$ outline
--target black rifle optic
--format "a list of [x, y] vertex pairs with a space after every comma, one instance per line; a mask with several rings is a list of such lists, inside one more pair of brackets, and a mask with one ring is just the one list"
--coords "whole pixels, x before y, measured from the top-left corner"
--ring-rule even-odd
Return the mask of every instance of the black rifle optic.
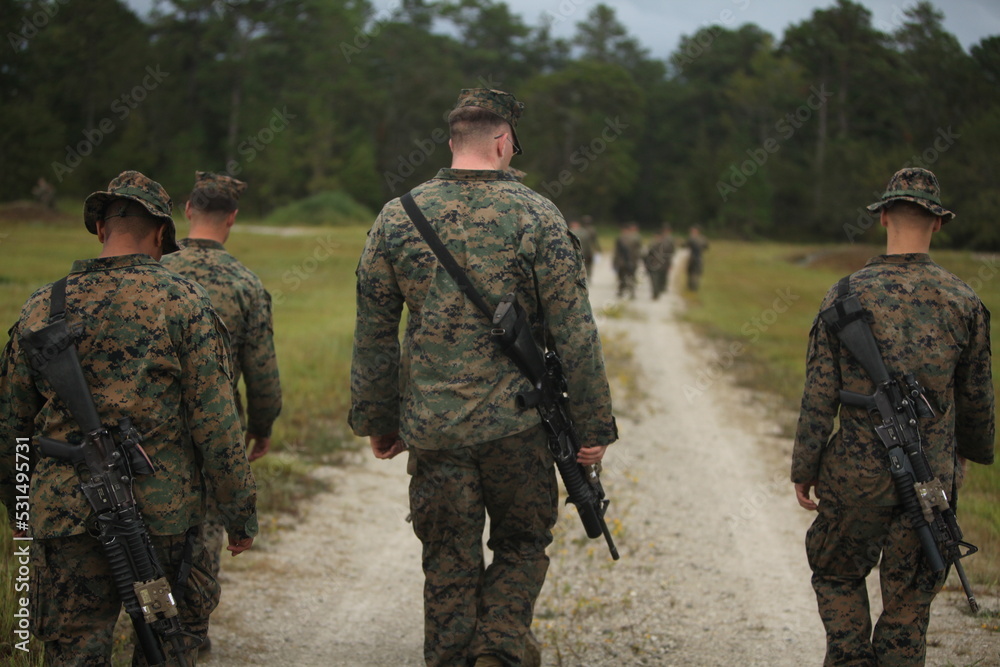
[[954, 565], [973, 613], [978, 613], [979, 609], [960, 559], [979, 551], [977, 547], [964, 541], [962, 532], [942, 484], [933, 474], [921, 445], [918, 418], [934, 417], [934, 412], [914, 375], [909, 372], [895, 378], [890, 377], [867, 320], [867, 314], [854, 293], [850, 293], [846, 278], [841, 284], [837, 301], [820, 315], [875, 383], [876, 391], [872, 396], [840, 390], [840, 400], [843, 405], [865, 408], [872, 417], [877, 434], [887, 450], [890, 464], [889, 468], [907, 522], [917, 534], [927, 563], [934, 572], [941, 572], [949, 565]]
[[75, 445], [44, 437], [36, 438], [42, 455], [72, 463], [81, 482], [79, 486], [94, 511], [88, 529], [101, 543], [120, 597], [134, 627], [138, 643], [148, 663], [153, 666], [166, 664], [161, 638], [170, 642], [178, 665], [186, 667], [183, 636], [188, 634], [181, 626], [171, 587], [158, 560], [132, 492], [133, 474], [154, 474], [153, 466], [141, 448], [139, 434], [127, 417], [119, 421], [116, 438], [102, 424], [78, 359], [71, 334], [64, 317], [65, 279], [53, 286], [52, 313], [46, 327], [22, 336], [31, 364], [49, 384], [68, 408], [84, 435], [83, 443]]
[[619, 560], [619, 555], [604, 517], [608, 504], [600, 479], [600, 464], [583, 467], [576, 460], [580, 445], [568, 408], [567, 383], [558, 357], [553, 350], [542, 351], [531, 334], [526, 315], [513, 294], [507, 294], [493, 312], [447, 249], [408, 191], [400, 199], [405, 211], [446, 270], [462, 291], [493, 324], [492, 336], [502, 350], [518, 367], [532, 383], [533, 391], [518, 396], [518, 408], [525, 409], [535, 407], [547, 432], [549, 447], [567, 491], [567, 501], [576, 506], [589, 538], [605, 537], [613, 560]]

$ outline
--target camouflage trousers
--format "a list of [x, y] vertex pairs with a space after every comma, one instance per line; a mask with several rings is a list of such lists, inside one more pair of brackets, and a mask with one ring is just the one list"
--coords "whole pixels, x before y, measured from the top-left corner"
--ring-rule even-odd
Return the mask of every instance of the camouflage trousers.
[[617, 298], [623, 298], [627, 297], [634, 300], [637, 279], [636, 274], [636, 268], [630, 269], [618, 269], [617, 272], [618, 281], [617, 286]]
[[655, 301], [667, 288], [668, 282], [668, 272], [669, 268], [667, 267], [660, 269], [654, 269], [649, 271], [652, 293], [652, 297]]
[[[493, 655], [507, 665], [520, 665], [536, 599], [544, 583], [549, 561], [544, 549], [552, 542], [552, 529], [558, 516], [558, 491], [553, 463], [541, 425], [515, 435], [471, 447], [447, 450], [410, 449], [410, 504], [414, 530], [423, 545], [425, 631], [424, 654], [428, 667], [467, 667], [479, 656]], [[490, 522], [487, 546], [494, 553], [489, 567], [485, 567], [482, 543], [486, 514]]]
[[[33, 634], [45, 643], [45, 663], [47, 667], [110, 667], [114, 629], [122, 605], [100, 542], [87, 535], [35, 540], [32, 545], [31, 620]], [[185, 629], [200, 638], [205, 636], [209, 615], [219, 602], [219, 589], [215, 580], [204, 571], [205, 552], [196, 549], [184, 594], [177, 602], [180, 620]], [[152, 536], [154, 548], [171, 584], [175, 583], [177, 570], [183, 558], [186, 535]], [[196, 665], [198, 640], [188, 637], [186, 641], [188, 665]], [[133, 666], [147, 665], [140, 649], [136, 647], [133, 657]], [[168, 666], [177, 664], [170, 651], [164, 647]]]
[[224, 552], [224, 546], [228, 543], [227, 536], [222, 517], [219, 511], [215, 500], [210, 498], [208, 502], [207, 509], [204, 519], [198, 530], [197, 537], [199, 547], [205, 548], [206, 554], [206, 570], [213, 578], [217, 579], [221, 568], [221, 558]]
[[[819, 610], [827, 635], [826, 666], [879, 667], [924, 666], [926, 650], [926, 637], [931, 603], [943, 585], [946, 573], [934, 574], [925, 562], [917, 536], [897, 507], [850, 507], [821, 503], [817, 517], [807, 533], [806, 548]], [[865, 579], [878, 563], [883, 610], [873, 630]]]
[[703, 271], [703, 268], [700, 262], [695, 264], [689, 264], [687, 272], [687, 279], [688, 289], [691, 291], [697, 291], [700, 286], [700, 282]]

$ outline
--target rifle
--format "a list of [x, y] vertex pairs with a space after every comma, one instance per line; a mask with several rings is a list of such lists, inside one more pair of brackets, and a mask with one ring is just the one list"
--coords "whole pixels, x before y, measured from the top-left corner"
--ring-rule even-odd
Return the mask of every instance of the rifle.
[[531, 335], [525, 313], [518, 303], [514, 293], [508, 293], [501, 301], [494, 314], [492, 335], [506, 355], [513, 360], [535, 387], [531, 392], [518, 394], [516, 401], [520, 409], [536, 408], [547, 433], [549, 447], [567, 490], [567, 502], [576, 506], [589, 539], [604, 536], [614, 561], [620, 557], [604, 518], [609, 503], [600, 480], [600, 464], [584, 466], [575, 461], [580, 448], [579, 440], [568, 409], [568, 387], [561, 363], [555, 351], [547, 350], [543, 353]]
[[933, 474], [921, 445], [918, 418], [934, 417], [934, 412], [915, 376], [909, 372], [895, 378], [890, 377], [867, 320], [868, 315], [855, 295], [850, 292], [846, 277], [840, 284], [837, 302], [819, 314], [874, 381], [877, 390], [870, 396], [841, 389], [839, 396], [843, 405], [865, 408], [872, 417], [877, 435], [887, 449], [890, 465], [889, 469], [906, 519], [917, 534], [926, 560], [933, 572], [941, 572], [949, 565], [954, 565], [973, 613], [978, 613], [979, 609], [960, 559], [977, 552], [979, 548], [965, 541], [956, 517], [941, 482]]
[[158, 560], [133, 494], [132, 483], [135, 474], [154, 474], [152, 464], [140, 446], [141, 437], [128, 418], [119, 419], [116, 439], [102, 424], [81, 367], [65, 317], [65, 282], [65, 278], [53, 286], [50, 317], [47, 326], [22, 336], [31, 364], [65, 403], [84, 435], [83, 443], [75, 445], [40, 436], [36, 439], [42, 455], [72, 463], [81, 483], [79, 487], [93, 510], [88, 531], [101, 543], [120, 597], [134, 627], [138, 643], [148, 663], [154, 666], [166, 663], [160, 639], [168, 640], [180, 667], [187, 667], [183, 635], [191, 636], [180, 625], [177, 608], [170, 585]]
[[575, 462], [580, 445], [568, 408], [567, 383], [558, 357], [553, 350], [542, 352], [531, 335], [525, 312], [517, 302], [514, 293], [506, 295], [492, 314], [486, 302], [436, 234], [408, 191], [400, 199], [405, 211], [446, 270], [461, 290], [493, 324], [491, 334], [502, 350], [529, 379], [533, 387], [532, 392], [519, 394], [516, 400], [520, 409], [535, 407], [547, 432], [549, 447], [567, 490], [567, 500], [576, 506], [589, 538], [605, 537], [614, 561], [620, 557], [604, 518], [608, 503], [599, 476], [600, 464], [585, 467]]

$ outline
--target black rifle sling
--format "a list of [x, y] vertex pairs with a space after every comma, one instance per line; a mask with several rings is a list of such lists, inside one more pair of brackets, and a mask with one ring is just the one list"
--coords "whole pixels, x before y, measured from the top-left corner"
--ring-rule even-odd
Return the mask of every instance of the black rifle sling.
[[446, 270], [466, 296], [470, 299], [489, 320], [493, 320], [493, 311], [473, 285], [465, 272], [459, 265], [440, 239], [414, 200], [411, 193], [407, 192], [400, 199], [405, 211]]
[[68, 277], [64, 277], [53, 284], [50, 297], [50, 309], [49, 322], [51, 323], [57, 320], [65, 318], [66, 296], [66, 286]]
[[859, 319], [865, 320], [866, 315], [866, 311], [862, 310], [858, 310], [854, 312], [847, 312], [845, 308], [845, 300], [851, 295], [850, 288], [850, 275], [843, 277], [837, 284], [838, 293], [837, 298], [832, 307], [835, 308], [838, 315], [838, 319], [834, 321], [827, 321], [828, 325], [833, 329], [834, 333], [838, 334], [849, 324]]

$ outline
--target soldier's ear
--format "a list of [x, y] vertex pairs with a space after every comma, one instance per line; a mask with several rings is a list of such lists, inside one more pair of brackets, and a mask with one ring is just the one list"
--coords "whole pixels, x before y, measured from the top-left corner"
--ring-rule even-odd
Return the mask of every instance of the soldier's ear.
[[102, 219], [96, 221], [96, 227], [97, 237], [100, 243], [103, 244], [105, 243], [107, 236], [105, 221]]

